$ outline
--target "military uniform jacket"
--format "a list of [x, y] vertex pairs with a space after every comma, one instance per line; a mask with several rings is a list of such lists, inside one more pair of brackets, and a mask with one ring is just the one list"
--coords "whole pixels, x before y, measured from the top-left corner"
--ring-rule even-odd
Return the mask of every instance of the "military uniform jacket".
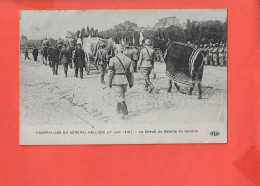
[[224, 56], [224, 48], [220, 47], [218, 50], [219, 56], [222, 57]]
[[51, 58], [54, 63], [59, 63], [59, 58], [60, 50], [58, 48], [54, 48], [53, 50], [52, 48], [51, 54]]
[[138, 63], [138, 67], [140, 66], [141, 68], [146, 67], [153, 67], [154, 59], [155, 61], [156, 57], [155, 54], [154, 49], [151, 48], [147, 46], [143, 48], [142, 49], [140, 52], [139, 60]]
[[218, 53], [218, 49], [219, 48], [215, 47], [212, 52], [214, 54], [212, 55], [217, 55]]
[[38, 49], [36, 48], [34, 48], [32, 54], [34, 56], [38, 56]]
[[60, 60], [62, 64], [67, 63], [69, 63], [69, 50], [67, 48], [63, 48], [61, 51], [59, 56], [59, 60]]
[[209, 56], [212, 56], [213, 48], [211, 46], [209, 49]]
[[99, 49], [96, 54], [96, 56], [95, 61], [97, 65], [101, 65], [106, 64], [109, 59], [108, 53], [106, 49]]
[[81, 49], [76, 49], [72, 52], [74, 52], [73, 60], [76, 66], [77, 65], [79, 67], [84, 67], [85, 65], [85, 54], [83, 50]]
[[[109, 74], [108, 79], [109, 85], [124, 85], [129, 83], [129, 84], [133, 85], [134, 81], [133, 76], [133, 66], [130, 58], [120, 53], [119, 52], [116, 56], [116, 57], [111, 58], [109, 64]], [[121, 60], [122, 64], [120, 62], [118, 59], [118, 58]]]

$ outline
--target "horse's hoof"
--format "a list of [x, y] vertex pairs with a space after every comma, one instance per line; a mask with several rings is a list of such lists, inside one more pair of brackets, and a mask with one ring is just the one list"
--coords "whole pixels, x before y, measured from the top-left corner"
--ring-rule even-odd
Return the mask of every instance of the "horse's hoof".
[[200, 95], [199, 94], [198, 99], [202, 99], [202, 95]]
[[170, 93], [171, 91], [171, 89], [169, 89], [166, 91]]
[[189, 90], [188, 95], [192, 95], [192, 92], [190, 91]]

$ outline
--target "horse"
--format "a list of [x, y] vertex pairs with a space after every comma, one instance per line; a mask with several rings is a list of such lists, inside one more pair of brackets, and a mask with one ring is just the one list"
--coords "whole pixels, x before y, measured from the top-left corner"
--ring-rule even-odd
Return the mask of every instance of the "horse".
[[204, 65], [204, 59], [203, 61], [204, 56], [201, 50], [187, 44], [179, 42], [171, 42], [166, 50], [166, 52], [164, 58], [166, 65], [166, 76], [170, 77], [168, 92], [171, 92], [172, 85], [172, 81], [174, 81], [175, 88], [176, 87], [179, 92], [180, 88], [177, 83], [177, 82], [183, 84], [190, 86], [191, 86], [188, 93], [190, 95], [192, 95], [193, 90], [196, 83], [197, 83], [198, 88], [199, 92], [198, 99], [201, 99], [202, 97], [201, 81], [202, 81]]

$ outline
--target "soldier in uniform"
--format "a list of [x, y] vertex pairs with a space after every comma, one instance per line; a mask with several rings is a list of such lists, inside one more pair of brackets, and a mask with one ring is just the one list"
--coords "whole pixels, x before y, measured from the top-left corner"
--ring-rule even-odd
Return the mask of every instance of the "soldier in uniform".
[[208, 48], [207, 44], [204, 44], [203, 50], [204, 58], [204, 64], [207, 65], [208, 65]]
[[33, 49], [32, 56], [33, 54], [34, 60], [35, 61], [37, 61], [38, 55], [38, 49], [36, 48], [36, 44]]
[[95, 63], [95, 64], [98, 68], [100, 76], [101, 83], [104, 84], [105, 84], [104, 77], [107, 65], [109, 58], [107, 50], [105, 49], [106, 45], [104, 42], [101, 42], [100, 45], [101, 49], [100, 49], [96, 52]]
[[213, 51], [213, 47], [214, 47], [211, 42], [209, 48], [209, 53], [208, 57], [209, 65], [213, 66], [213, 60], [212, 56], [213, 52], [212, 54]]
[[[53, 49], [51, 45], [50, 45], [47, 50], [47, 54], [50, 68], [52, 68], [52, 51]], [[47, 59], [46, 61], [46, 66], [47, 64]]]
[[218, 64], [218, 46], [219, 45], [215, 44], [213, 46], [212, 56], [214, 64], [214, 66], [217, 66]]
[[82, 47], [81, 43], [79, 40], [77, 43], [77, 48], [73, 51], [72, 58], [72, 59], [74, 63], [75, 72], [75, 76], [77, 79], [78, 75], [78, 69], [80, 69], [80, 78], [83, 79], [83, 69], [85, 66], [85, 54], [81, 47]]
[[72, 54], [74, 50], [74, 47], [70, 45], [69, 44], [68, 50], [69, 56], [68, 54], [69, 60], [69, 65], [71, 69], [72, 67]]
[[224, 64], [224, 48], [222, 43], [221, 42], [219, 49], [218, 47], [218, 51], [219, 63], [222, 68]]
[[58, 75], [58, 72], [59, 58], [60, 51], [57, 47], [57, 45], [54, 45], [54, 49], [53, 47], [51, 54], [52, 64], [53, 75]]
[[145, 42], [145, 47], [141, 49], [138, 64], [138, 70], [141, 70], [141, 74], [142, 74], [145, 80], [145, 91], [148, 91], [148, 86], [149, 88], [149, 93], [151, 93], [153, 91], [154, 87], [150, 80], [150, 76], [151, 72], [154, 67], [154, 62], [156, 59], [156, 58], [155, 54], [154, 49], [151, 48], [152, 44], [152, 42], [148, 39], [146, 39]]
[[65, 77], [67, 77], [68, 68], [69, 60], [69, 51], [66, 44], [63, 44], [63, 48], [62, 48], [59, 56], [59, 60], [61, 64], [63, 64], [64, 69]]
[[124, 48], [123, 44], [118, 44], [116, 48], [117, 52], [116, 56], [110, 59], [109, 66], [109, 74], [108, 79], [109, 87], [114, 89], [113, 90], [116, 98], [117, 103], [117, 107], [116, 109], [118, 114], [123, 114], [123, 118], [127, 118], [128, 112], [127, 106], [125, 102], [125, 94], [127, 90], [127, 84], [129, 84], [129, 88], [132, 88], [133, 86], [134, 81], [133, 76], [133, 65], [131, 59], [126, 56], [123, 54]]
[[133, 54], [133, 60], [134, 72], [137, 72], [137, 64], [139, 57], [139, 52], [136, 46], [133, 46], [132, 52]]
[[28, 51], [28, 47], [26, 47], [25, 52], [25, 60], [28, 58], [30, 60]]

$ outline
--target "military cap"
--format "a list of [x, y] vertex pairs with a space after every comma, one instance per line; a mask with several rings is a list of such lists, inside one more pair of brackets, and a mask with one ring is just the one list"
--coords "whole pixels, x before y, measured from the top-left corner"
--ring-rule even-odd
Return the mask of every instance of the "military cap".
[[151, 46], [152, 44], [151, 40], [150, 39], [146, 39], [145, 41], [145, 45]]

